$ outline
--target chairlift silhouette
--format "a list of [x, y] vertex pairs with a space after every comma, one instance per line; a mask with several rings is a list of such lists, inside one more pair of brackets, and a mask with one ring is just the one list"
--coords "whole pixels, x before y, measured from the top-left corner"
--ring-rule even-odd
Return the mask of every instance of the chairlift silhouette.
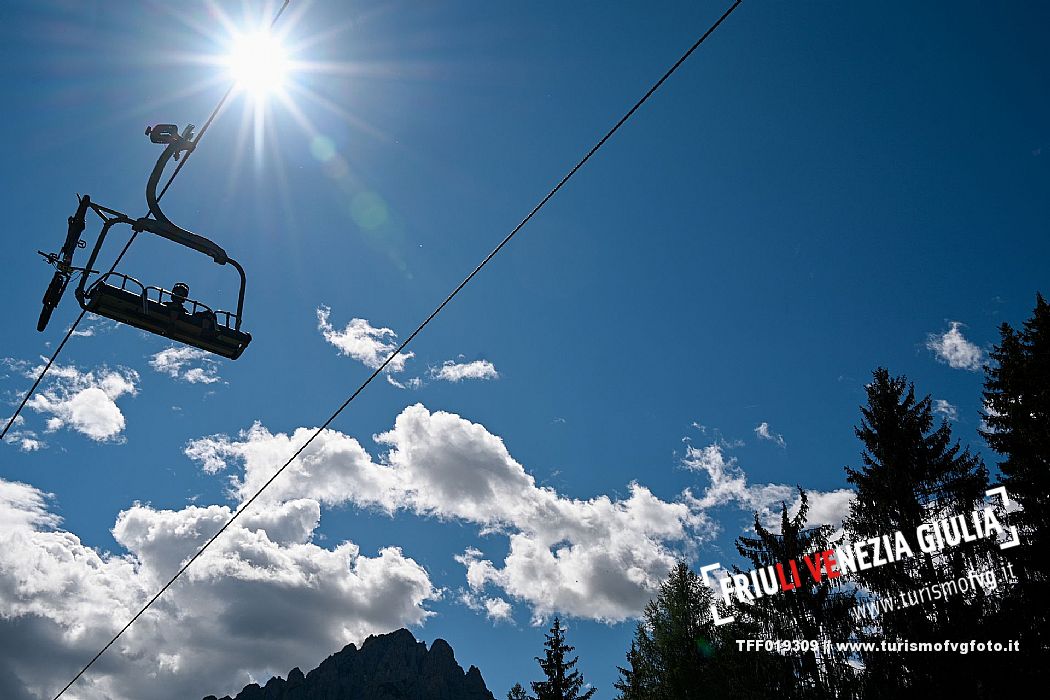
[[[158, 204], [157, 187], [168, 162], [183, 157], [194, 149], [193, 125], [189, 125], [180, 133], [175, 124], [159, 124], [145, 130], [153, 143], [167, 145], [153, 169], [146, 186], [146, 198], [150, 214], [134, 220], [122, 212], [94, 203], [88, 195], [80, 196], [76, 212], [69, 218], [66, 239], [59, 253], [40, 253], [48, 263], [57, 268], [43, 298], [43, 306], [37, 326], [38, 331], [44, 330], [74, 274], [81, 274], [75, 295], [83, 310], [231, 359], [237, 359], [251, 341], [251, 334], [241, 330], [246, 279], [243, 267], [213, 241], [177, 226], [168, 219]], [[171, 289], [144, 284], [133, 277], [115, 270], [103, 273], [93, 268], [109, 230], [116, 224], [127, 224], [136, 232], [149, 232], [208, 256], [220, 265], [230, 264], [239, 272], [240, 284], [235, 312], [216, 309], [189, 297], [189, 286], [177, 281]], [[85, 229], [88, 209], [98, 215], [104, 223], [85, 267], [73, 266], [74, 251], [87, 245], [80, 237]]]

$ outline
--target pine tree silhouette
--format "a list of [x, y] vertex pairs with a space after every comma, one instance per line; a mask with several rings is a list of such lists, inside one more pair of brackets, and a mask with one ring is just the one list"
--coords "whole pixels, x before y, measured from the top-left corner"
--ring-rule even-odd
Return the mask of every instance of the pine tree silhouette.
[[550, 633], [546, 635], [545, 648], [545, 657], [536, 657], [547, 680], [530, 682], [536, 700], [589, 700], [597, 690], [593, 688], [581, 693], [584, 683], [583, 675], [575, 669], [579, 657], [567, 658], [575, 648], [565, 642], [565, 629], [561, 626], [559, 617], [555, 617]]
[[[850, 540], [859, 541], [901, 531], [915, 556], [858, 572], [857, 577], [864, 588], [879, 598], [897, 600], [919, 588], [965, 576], [968, 571], [989, 566], [992, 546], [988, 539], [942, 551], [935, 555], [922, 553], [915, 533], [918, 525], [982, 507], [988, 474], [980, 458], [954, 442], [947, 419], [935, 428], [931, 397], [916, 399], [914, 386], [904, 377], [891, 377], [886, 368], [877, 368], [867, 389], [868, 404], [862, 408], [862, 422], [855, 432], [864, 445], [862, 468], [846, 468], [847, 480], [857, 488], [845, 526]], [[953, 653], [895, 654], [876, 652], [864, 656], [866, 684], [879, 692], [942, 697], [955, 693], [973, 698], [990, 689], [994, 681], [979, 673], [980, 667]], [[979, 585], [967, 595], [955, 595], [924, 602], [922, 606], [884, 611], [864, 632], [873, 639], [921, 641], [970, 639], [981, 631], [988, 601]]]
[[[804, 563], [804, 557], [829, 549], [832, 529], [829, 525], [807, 527], [809, 507], [807, 493], [799, 488], [800, 506], [795, 516], [789, 516], [787, 504], [782, 502], [778, 533], [765, 526], [756, 513], [754, 521], [755, 537], [742, 536], [737, 539], [738, 552], [750, 561], [755, 570], [766, 570], [779, 564], [785, 568], [793, 559], [802, 573], [796, 590], [759, 598], [750, 609], [750, 616], [760, 624], [762, 638], [768, 639], [814, 640], [829, 645], [820, 652], [807, 649], [786, 656], [795, 680], [795, 692], [788, 693], [788, 697], [821, 698], [853, 698], [858, 692], [857, 675], [849, 663], [848, 654], [835, 649], [832, 643], [851, 640], [854, 622], [851, 612], [856, 602], [854, 588], [843, 584], [840, 578], [830, 579], [822, 576], [820, 583], [814, 582]], [[768, 577], [775, 582], [775, 574]]]
[[743, 610], [733, 609], [738, 621], [722, 626], [715, 626], [710, 608], [714, 600], [711, 591], [684, 562], [679, 562], [671, 571], [655, 598], [648, 603], [627, 656], [627, 667], [618, 667], [620, 678], [614, 685], [621, 700], [709, 700], [719, 698], [746, 700], [751, 698], [792, 697], [784, 693], [794, 682], [790, 667], [783, 658], [763, 651], [739, 651], [736, 639], [754, 639], [760, 637], [760, 630]]
[[507, 696], [507, 700], [529, 700], [529, 697], [523, 687], [520, 683], [516, 683], [508, 692]]
[[1050, 573], [1046, 556], [1050, 549], [1050, 304], [1038, 293], [1033, 314], [1018, 331], [1005, 322], [1000, 327], [1000, 342], [991, 352], [984, 385], [985, 415], [981, 433], [989, 446], [1005, 458], [998, 463], [1001, 480], [1010, 497], [1021, 505], [1021, 510], [1008, 515], [1009, 524], [1017, 526], [1023, 545], [1002, 552], [1012, 562], [1018, 585], [1006, 587], [1009, 594], [1003, 614], [1002, 631], [1021, 641], [1021, 655], [1028, 673], [1038, 670], [1046, 678], [1045, 664], [1036, 660], [1050, 652]]
[[638, 650], [637, 635], [640, 633], [636, 633], [636, 639], [632, 641], [630, 648], [626, 654], [627, 662], [627, 667], [616, 667], [621, 677], [614, 684], [614, 688], [619, 691], [618, 700], [650, 700], [655, 697], [655, 671], [651, 666], [648, 659]]

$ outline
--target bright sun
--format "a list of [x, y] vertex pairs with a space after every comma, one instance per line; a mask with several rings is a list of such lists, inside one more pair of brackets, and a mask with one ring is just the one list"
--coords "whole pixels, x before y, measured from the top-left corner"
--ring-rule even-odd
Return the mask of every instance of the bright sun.
[[231, 75], [239, 87], [256, 96], [260, 97], [279, 90], [282, 86], [288, 69], [288, 61], [286, 53], [277, 37], [267, 32], [259, 32], [235, 37], [232, 49], [226, 61]]

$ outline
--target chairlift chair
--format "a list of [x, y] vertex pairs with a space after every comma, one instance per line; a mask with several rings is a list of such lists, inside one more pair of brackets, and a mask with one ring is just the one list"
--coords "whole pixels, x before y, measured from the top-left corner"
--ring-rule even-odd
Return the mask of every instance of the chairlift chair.
[[[160, 124], [145, 130], [152, 142], [166, 145], [151, 174], [146, 187], [146, 198], [150, 214], [134, 220], [123, 213], [97, 204], [86, 195], [80, 198], [78, 209], [70, 219], [66, 240], [59, 254], [40, 253], [57, 269], [45, 295], [38, 330], [44, 329], [73, 274], [80, 273], [80, 280], [74, 294], [82, 308], [98, 315], [231, 359], [237, 359], [252, 340], [250, 333], [241, 330], [246, 279], [243, 268], [213, 241], [173, 224], [159, 207], [157, 188], [167, 163], [194, 149], [192, 124], [180, 134], [175, 124]], [[183, 283], [176, 283], [171, 290], [158, 286], [147, 285], [128, 275], [114, 270], [103, 274], [93, 269], [107, 234], [116, 224], [128, 224], [136, 232], [149, 232], [211, 257], [219, 265], [230, 264], [238, 271], [240, 282], [236, 311], [218, 310], [189, 297], [189, 287]], [[73, 267], [72, 260], [75, 250], [86, 245], [79, 237], [86, 227], [85, 219], [89, 208], [102, 219], [103, 225], [85, 267]], [[99, 276], [89, 283], [91, 275]]]

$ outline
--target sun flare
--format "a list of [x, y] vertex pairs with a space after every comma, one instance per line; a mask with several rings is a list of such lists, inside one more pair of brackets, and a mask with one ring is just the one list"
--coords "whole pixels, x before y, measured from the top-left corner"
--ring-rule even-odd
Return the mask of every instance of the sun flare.
[[267, 31], [236, 36], [226, 62], [231, 76], [240, 88], [255, 96], [260, 97], [280, 90], [283, 86], [288, 70], [288, 61], [287, 54], [279, 39]]

